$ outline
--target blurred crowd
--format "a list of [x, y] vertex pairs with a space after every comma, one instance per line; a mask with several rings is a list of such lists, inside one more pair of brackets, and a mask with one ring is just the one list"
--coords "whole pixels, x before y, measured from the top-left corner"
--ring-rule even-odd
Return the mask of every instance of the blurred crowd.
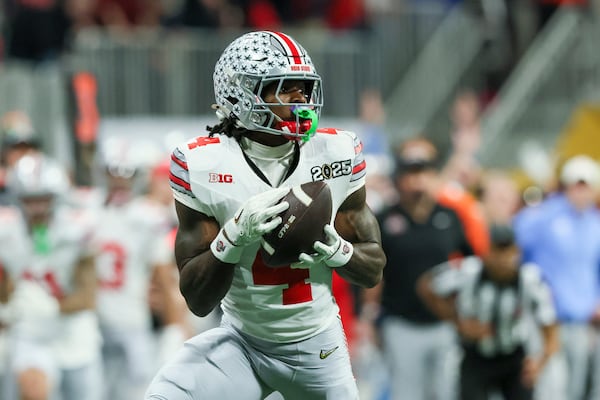
[[279, 29], [283, 26], [321, 26], [333, 29], [359, 29], [367, 27], [370, 13], [369, 3], [358, 0], [345, 1], [331, 0], [320, 0], [297, 2], [266, 0], [62, 0], [31, 1], [21, 0], [4, 0], [0, 5], [3, 9], [4, 18], [0, 18], [4, 27], [6, 56], [35, 61], [42, 61], [54, 58], [68, 46], [70, 37], [82, 29], [100, 27], [117, 34], [139, 28], [155, 28], [162, 27], [174, 30], [180, 28], [241, 29]]
[[[449, 113], [452, 124], [449, 130], [451, 149], [440, 148], [423, 134], [390, 144], [387, 151], [372, 149], [370, 166], [388, 166], [371, 169], [367, 179], [369, 204], [378, 214], [387, 261], [382, 284], [373, 289], [355, 292], [356, 312], [351, 346], [358, 379], [366, 399], [536, 399], [577, 400], [597, 398], [600, 373], [598, 317], [600, 310], [600, 212], [600, 164], [584, 152], [551, 162], [549, 154], [541, 166], [547, 168], [545, 181], [523, 176], [523, 171], [487, 169], [478, 162], [482, 133], [480, 123], [482, 100], [478, 94], [467, 90], [457, 93]], [[373, 142], [373, 121], [368, 121], [360, 133], [367, 144]], [[381, 122], [386, 116], [371, 111]]]
[[349, 0], [316, 0], [297, 2], [270, 0], [3, 0], [0, 4], [0, 26], [3, 35], [0, 41], [0, 60], [12, 58], [40, 62], [56, 59], [68, 47], [71, 40], [80, 30], [88, 28], [102, 28], [118, 35], [137, 29], [154, 28], [164, 28], [175, 30], [180, 28], [239, 29], [278, 29], [322, 27], [334, 30], [364, 30], [369, 28], [378, 17], [399, 14], [409, 10], [429, 9], [435, 7], [449, 10], [455, 4], [462, 3], [481, 16], [489, 31], [489, 40], [494, 43], [500, 40], [503, 47], [507, 43], [517, 54], [522, 51], [532, 36], [531, 26], [542, 26], [550, 17], [557, 7], [563, 4], [587, 5], [588, 0], [529, 0], [522, 2], [507, 0], [488, 1], [482, 0], [409, 0], [397, 1]]

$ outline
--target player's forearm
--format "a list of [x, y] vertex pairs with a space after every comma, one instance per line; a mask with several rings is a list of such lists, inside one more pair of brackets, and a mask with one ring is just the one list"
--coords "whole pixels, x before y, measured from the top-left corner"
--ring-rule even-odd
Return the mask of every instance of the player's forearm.
[[354, 252], [350, 260], [345, 266], [335, 269], [343, 278], [356, 285], [367, 288], [371, 288], [377, 285], [382, 278], [383, 271], [386, 261], [385, 255], [379, 243], [358, 243], [353, 244]]
[[201, 317], [208, 315], [219, 303], [228, 291], [231, 285], [234, 273], [235, 265], [223, 263], [214, 257], [209, 249], [193, 258], [189, 259], [184, 265], [180, 267], [180, 289], [185, 299], [188, 306], [193, 313]]
[[430, 310], [434, 314], [440, 319], [450, 321], [457, 325], [458, 325], [458, 317], [456, 313], [456, 307], [453, 299], [449, 297], [442, 297], [437, 295], [432, 288], [432, 277], [430, 273], [424, 273], [418, 280], [416, 286], [416, 290], [421, 299]]
[[557, 352], [560, 346], [559, 329], [557, 323], [552, 325], [543, 327], [542, 330], [542, 334], [544, 341], [543, 352], [540, 359], [542, 366], [551, 358], [551, 356]]
[[91, 310], [95, 309], [95, 294], [86, 293], [84, 290], [80, 290], [69, 295], [59, 300], [60, 312], [63, 314], [68, 314], [80, 311], [87, 310]]
[[75, 290], [59, 300], [60, 312], [64, 314], [72, 313], [85, 310], [93, 310], [96, 306], [96, 299], [97, 281], [94, 258], [89, 255], [81, 259], [75, 273]]

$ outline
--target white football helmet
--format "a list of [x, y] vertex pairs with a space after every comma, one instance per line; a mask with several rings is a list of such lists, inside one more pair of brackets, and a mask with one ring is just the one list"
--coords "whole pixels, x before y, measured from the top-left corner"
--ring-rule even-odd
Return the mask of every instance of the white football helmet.
[[[287, 136], [293, 139], [308, 139], [316, 129], [323, 102], [321, 78], [317, 73], [311, 59], [304, 48], [288, 35], [279, 32], [259, 31], [245, 34], [233, 41], [223, 52], [216, 64], [213, 79], [218, 118], [222, 120], [234, 116], [238, 126], [251, 130]], [[264, 87], [274, 83], [279, 84], [275, 93], [279, 93], [285, 80], [300, 80], [306, 83], [306, 104], [285, 103], [280, 100], [276, 103], [268, 103], [261, 97]], [[292, 106], [297, 121], [283, 121], [271, 111], [269, 106]]]
[[12, 194], [18, 198], [45, 196], [64, 196], [68, 191], [70, 187], [70, 180], [64, 168], [56, 161], [40, 153], [26, 155], [19, 159], [9, 173], [7, 181], [7, 186]]
[[125, 138], [117, 137], [111, 137], [101, 142], [99, 150], [99, 162], [111, 176], [129, 179], [133, 178], [140, 166], [135, 153], [135, 147], [131, 141]]

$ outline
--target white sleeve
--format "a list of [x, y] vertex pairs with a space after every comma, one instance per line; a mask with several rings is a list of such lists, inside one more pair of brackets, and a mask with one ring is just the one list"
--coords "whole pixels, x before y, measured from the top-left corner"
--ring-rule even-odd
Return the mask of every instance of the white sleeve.
[[192, 191], [191, 184], [190, 174], [185, 154], [177, 147], [173, 152], [171, 156], [170, 172], [169, 176], [170, 180], [170, 184], [175, 200], [191, 208], [207, 215], [212, 216], [212, 213], [207, 205], [206, 205], [199, 200]]
[[357, 135], [352, 132], [347, 132], [351, 135], [353, 142], [354, 156], [352, 164], [352, 170], [349, 187], [347, 195], [348, 196], [353, 193], [357, 190], [365, 185], [366, 167], [366, 161], [363, 152], [363, 145]]

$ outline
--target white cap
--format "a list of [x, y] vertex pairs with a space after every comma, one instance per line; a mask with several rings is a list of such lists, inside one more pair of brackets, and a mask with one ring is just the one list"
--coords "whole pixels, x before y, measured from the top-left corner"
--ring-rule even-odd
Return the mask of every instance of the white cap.
[[600, 187], [600, 165], [594, 160], [588, 156], [584, 155], [579, 155], [569, 159], [564, 165], [561, 172], [561, 182], [566, 185], [575, 184], [579, 182], [583, 182], [593, 187]]

